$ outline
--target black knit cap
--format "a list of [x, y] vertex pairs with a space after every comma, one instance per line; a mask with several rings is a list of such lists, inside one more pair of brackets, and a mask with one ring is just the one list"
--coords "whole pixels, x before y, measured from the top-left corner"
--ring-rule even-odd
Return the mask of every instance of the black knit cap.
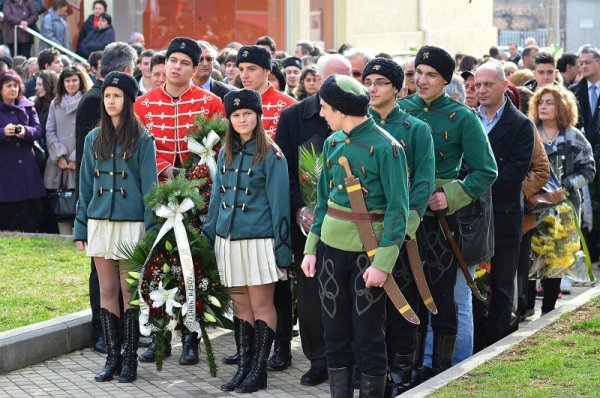
[[194, 66], [198, 66], [199, 62], [201, 51], [200, 47], [196, 41], [190, 38], [186, 37], [176, 37], [170, 41], [166, 54], [166, 58], [168, 59], [172, 53], [182, 53], [188, 55], [191, 59]]
[[255, 111], [257, 114], [262, 115], [262, 102], [260, 94], [256, 91], [251, 89], [242, 89], [240, 90], [234, 90], [229, 92], [225, 95], [223, 100], [227, 118], [229, 118], [234, 111], [241, 109], [249, 109]]
[[236, 66], [239, 66], [240, 63], [246, 62], [255, 64], [265, 69], [271, 70], [271, 59], [272, 61], [271, 53], [264, 48], [256, 45], [252, 45], [250, 46], [244, 46], [240, 48], [237, 54], [236, 62]]
[[362, 80], [364, 81], [366, 77], [372, 74], [379, 74], [389, 79], [392, 84], [396, 89], [401, 90], [404, 82], [404, 73], [400, 65], [392, 60], [384, 58], [374, 58], [366, 64], [362, 74]]
[[415, 68], [422, 64], [430, 66], [433, 68], [443, 77], [447, 84], [451, 83], [452, 76], [456, 67], [455, 61], [451, 55], [443, 49], [439, 47], [426, 45], [426, 46], [421, 47], [416, 56], [415, 61]]
[[120, 88], [130, 99], [134, 103], [138, 92], [138, 85], [133, 77], [123, 72], [113, 71], [108, 74], [103, 82], [102, 87], [102, 93], [104, 93], [105, 89], [110, 86]]
[[286, 58], [283, 62], [283, 67], [284, 69], [291, 66], [298, 67], [296, 68], [302, 69], [303, 67], [303, 61], [299, 58], [294, 56]]
[[7, 65], [8, 69], [13, 69], [13, 65], [14, 66], [12, 58], [8, 56], [0, 55], [0, 62], [4, 62]]
[[368, 114], [369, 96], [365, 87], [352, 77], [341, 75], [332, 75], [325, 80], [321, 87], [319, 92], [320, 98], [333, 108], [346, 115], [353, 116], [364, 116]]

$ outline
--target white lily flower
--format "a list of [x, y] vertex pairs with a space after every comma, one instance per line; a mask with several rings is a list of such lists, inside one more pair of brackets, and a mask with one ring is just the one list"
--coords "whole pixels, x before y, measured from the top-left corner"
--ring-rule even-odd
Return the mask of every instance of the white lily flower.
[[174, 331], [176, 326], [177, 326], [177, 322], [175, 318], [171, 318], [171, 319], [166, 328], [172, 332]]
[[164, 305], [166, 311], [168, 315], [174, 316], [173, 307], [181, 307], [181, 304], [175, 300], [175, 296], [178, 291], [177, 287], [167, 290], [163, 288], [162, 281], [159, 284], [159, 288], [150, 293], [150, 297], [153, 301], [152, 307], [158, 308]]
[[206, 311], [203, 315], [204, 319], [208, 322], [212, 323], [216, 323], [216, 318], [211, 314], [207, 312]]
[[209, 302], [216, 307], [221, 308], [221, 304], [216, 297], [212, 296], [213, 295], [208, 295], [208, 297], [207, 297]]
[[186, 314], [187, 314], [189, 306], [188, 302], [187, 301], [182, 305], [182, 309], [181, 313], [184, 318]]

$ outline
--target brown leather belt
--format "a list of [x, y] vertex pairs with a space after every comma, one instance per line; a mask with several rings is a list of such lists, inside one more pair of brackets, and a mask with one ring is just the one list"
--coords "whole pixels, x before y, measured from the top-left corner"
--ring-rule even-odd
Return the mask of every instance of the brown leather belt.
[[327, 213], [331, 217], [343, 220], [355, 222], [380, 222], [384, 220], [384, 215], [382, 214], [371, 213], [361, 214], [347, 212], [331, 208], [328, 208]]

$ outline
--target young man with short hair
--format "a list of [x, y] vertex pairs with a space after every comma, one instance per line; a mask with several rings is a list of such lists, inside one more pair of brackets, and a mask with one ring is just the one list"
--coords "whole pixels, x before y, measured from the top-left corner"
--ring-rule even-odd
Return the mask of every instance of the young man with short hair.
[[299, 83], [300, 74], [302, 73], [303, 63], [301, 59], [297, 57], [287, 57], [282, 63], [286, 81], [286, 89], [285, 93], [291, 97], [294, 98], [293, 92]]
[[[38, 65], [40, 71], [53, 71], [59, 75], [61, 74], [63, 69], [63, 65], [61, 61], [61, 55], [59, 51], [54, 48], [50, 48], [44, 50], [40, 52], [37, 58]], [[34, 76], [24, 82], [25, 90], [24, 97], [30, 97], [35, 95], [35, 84], [36, 78]]]
[[152, 88], [162, 87], [166, 80], [165, 66], [166, 60], [165, 53], [159, 52], [154, 55], [151, 59], [151, 66], [150, 64], [151, 72], [151, 84]]
[[556, 66], [558, 70], [561, 74], [563, 79], [563, 84], [567, 89], [574, 83], [579, 75], [579, 71], [578, 58], [576, 54], [572, 53], [564, 53], [557, 61]]
[[151, 82], [151, 60], [155, 53], [155, 50], [144, 50], [141, 54], [138, 61], [138, 65], [141, 75], [139, 79], [138, 84], [139, 93], [142, 95], [146, 93], [154, 88]]
[[[366, 65], [362, 75], [363, 84], [370, 91], [369, 112], [376, 124], [384, 129], [401, 144], [405, 152], [409, 176], [409, 214], [405, 240], [416, 240], [416, 232], [427, 207], [428, 201], [435, 187], [434, 176], [435, 161], [433, 149], [433, 140], [431, 130], [427, 124], [400, 109], [396, 102], [396, 96], [403, 86], [404, 75], [400, 66], [391, 60], [376, 57]], [[390, 355], [388, 362], [390, 377], [386, 396], [395, 397], [410, 388], [418, 326], [406, 321], [395, 308], [389, 299], [387, 305], [388, 318], [386, 332], [386, 342]], [[418, 292], [414, 277], [410, 269], [409, 259], [405, 245], [403, 245], [393, 270], [392, 275], [412, 308], [418, 308], [421, 299]]]
[[[158, 174], [160, 180], [174, 177], [180, 172], [186, 159], [191, 155], [187, 145], [187, 133], [194, 125], [194, 119], [198, 115], [211, 119], [216, 113], [223, 113], [223, 107], [221, 99], [210, 92], [195, 86], [192, 82], [192, 77], [197, 71], [201, 51], [199, 46], [195, 40], [185, 37], [175, 37], [169, 44], [166, 54], [166, 80], [164, 86], [156, 88], [137, 99], [134, 105], [135, 112], [147, 130], [155, 137]], [[199, 362], [199, 345], [200, 339], [197, 333], [190, 333], [186, 328], [182, 328], [182, 351], [179, 361], [179, 365], [193, 365]], [[150, 362], [154, 360], [154, 352], [155, 346], [151, 346], [139, 359], [143, 362]]]
[[534, 93], [537, 88], [557, 83], [556, 78], [558, 74], [558, 70], [556, 69], [554, 57], [550, 54], [545, 52], [541, 52], [535, 57], [534, 74], [534, 78], [523, 85]]
[[240, 71], [240, 76], [243, 87], [258, 91], [261, 95], [263, 110], [263, 126], [265, 131], [271, 138], [275, 137], [278, 122], [282, 110], [294, 103], [294, 99], [278, 91], [269, 83], [268, 79], [271, 72], [271, 65], [272, 59], [271, 55], [265, 48], [255, 45], [241, 47], [237, 54], [236, 63]]
[[[426, 279], [439, 313], [430, 316], [434, 336], [433, 345], [432, 368], [419, 373], [424, 380], [451, 367], [457, 333], [457, 315], [454, 294], [458, 263], [440, 226], [438, 218], [445, 217], [454, 235], [455, 240], [460, 242], [460, 230], [455, 212], [480, 196], [497, 178], [497, 167], [488, 141], [480, 121], [473, 110], [449, 98], [445, 93], [445, 86], [450, 83], [455, 69], [455, 62], [451, 55], [440, 47], [424, 46], [418, 51], [415, 62], [417, 94], [398, 100], [400, 108], [428, 123], [431, 128], [434, 142], [436, 191], [429, 199], [428, 208], [417, 232], [417, 237], [429, 243], [422, 248]], [[417, 353], [416, 368], [422, 367], [423, 352], [428, 323], [428, 314], [423, 306], [419, 311], [420, 324], [417, 336]], [[458, 173], [463, 162], [470, 172], [463, 178], [459, 178]]]
[[[319, 178], [314, 221], [308, 235], [301, 268], [307, 277], [317, 277], [320, 284], [322, 315], [325, 333], [326, 353], [331, 397], [353, 397], [353, 375], [355, 363], [360, 373], [360, 397], [382, 397], [385, 389], [387, 368], [387, 356], [385, 340], [386, 294], [382, 287], [392, 271], [405, 238], [409, 207], [408, 186], [408, 171], [404, 151], [399, 143], [375, 123], [368, 115], [369, 96], [365, 88], [352, 77], [333, 75], [324, 82], [320, 89], [321, 115], [335, 132], [325, 141], [323, 153], [324, 167]], [[350, 192], [356, 192], [357, 186], [345, 186], [347, 174], [342, 157], [346, 157], [351, 174], [359, 179], [365, 194], [363, 199], [368, 213], [359, 215], [374, 229], [378, 246], [372, 262], [360, 234], [356, 223], [358, 215], [350, 202]], [[322, 264], [316, 271], [316, 254], [319, 241], [323, 243]]]

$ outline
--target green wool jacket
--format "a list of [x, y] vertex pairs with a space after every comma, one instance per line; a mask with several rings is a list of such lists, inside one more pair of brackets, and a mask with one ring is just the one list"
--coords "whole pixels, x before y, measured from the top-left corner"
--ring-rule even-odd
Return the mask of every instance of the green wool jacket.
[[407, 229], [407, 236], [411, 239], [415, 238], [416, 231], [427, 208], [429, 199], [435, 188], [435, 163], [431, 130], [426, 123], [401, 110], [397, 105], [383, 120], [375, 110], [371, 109], [369, 111], [374, 121], [394, 137], [402, 146], [405, 152], [407, 162], [409, 179], [409, 215]]
[[[153, 212], [148, 207], [144, 197], [157, 182], [156, 163], [156, 152], [154, 139], [145, 129], [141, 135], [138, 146], [127, 160], [120, 156], [113, 156], [105, 160], [97, 158], [93, 153], [92, 147], [95, 139], [99, 133], [100, 129], [96, 128], [86, 136], [79, 180], [79, 197], [77, 205], [77, 213], [74, 225], [74, 241], [87, 241], [87, 219], [117, 221], [144, 222], [147, 231], [154, 226]], [[122, 153], [118, 143], [113, 153]]]
[[[429, 106], [416, 94], [398, 100], [399, 108], [427, 123], [431, 128], [434, 145], [436, 186], [442, 189], [446, 196], [448, 204], [448, 214], [452, 214], [459, 209], [467, 205], [491, 186], [497, 177], [497, 167], [492, 150], [480, 120], [474, 111], [463, 104], [452, 99], [445, 94], [434, 100]], [[463, 159], [469, 171], [465, 179], [459, 180], [458, 176]]]
[[252, 159], [256, 149], [256, 139], [252, 138], [245, 143], [234, 142], [233, 155], [231, 164], [228, 168], [225, 163], [225, 149], [220, 151], [217, 162], [218, 170], [215, 176], [212, 189], [207, 221], [202, 232], [214, 246], [216, 235], [233, 240], [254, 239], [274, 239], [274, 250], [276, 263], [279, 268], [288, 268], [292, 262], [290, 226], [290, 207], [288, 166], [285, 158], [277, 146], [273, 146], [261, 163], [254, 164]]
[[405, 238], [408, 215], [408, 173], [405, 154], [400, 144], [384, 130], [378, 127], [370, 116], [366, 121], [362, 123], [349, 132], [337, 131], [326, 139], [323, 150], [325, 165], [319, 178], [317, 193], [317, 203], [314, 213], [314, 220], [305, 247], [305, 254], [316, 254], [317, 244], [319, 239], [329, 246], [341, 250], [353, 252], [361, 252], [365, 250], [354, 222], [331, 217], [327, 213], [328, 207], [350, 212], [350, 204], [344, 181], [346, 177], [345, 169], [337, 162], [342, 155], [347, 158], [354, 176], [360, 179], [367, 208], [370, 213], [384, 214], [384, 222], [371, 222], [379, 245], [372, 265], [385, 272], [391, 272]]

